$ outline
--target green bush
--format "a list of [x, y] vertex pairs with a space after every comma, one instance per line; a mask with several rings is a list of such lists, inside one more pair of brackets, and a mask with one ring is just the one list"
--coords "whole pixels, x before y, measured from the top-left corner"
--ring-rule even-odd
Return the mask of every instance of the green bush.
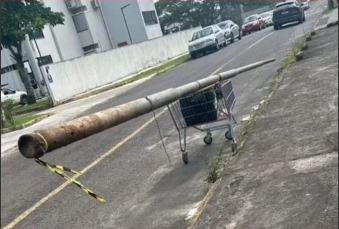
[[1, 104], [1, 131], [3, 127], [4, 127], [5, 123], [4, 111], [2, 107], [4, 106]]
[[1, 120], [2, 118], [1, 123], [2, 127], [6, 125], [4, 124], [7, 123], [13, 126], [14, 124], [14, 104], [13, 100], [8, 100], [6, 101], [1, 103], [1, 107], [2, 111]]

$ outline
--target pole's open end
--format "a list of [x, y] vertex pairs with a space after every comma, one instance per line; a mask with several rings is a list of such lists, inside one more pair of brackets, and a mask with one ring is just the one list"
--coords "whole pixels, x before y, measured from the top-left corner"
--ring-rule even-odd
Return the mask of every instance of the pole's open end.
[[46, 142], [41, 135], [30, 133], [31, 134], [26, 134], [21, 136], [18, 141], [18, 147], [20, 152], [24, 157], [29, 158], [39, 158], [43, 156], [47, 151], [48, 146], [47, 146]]

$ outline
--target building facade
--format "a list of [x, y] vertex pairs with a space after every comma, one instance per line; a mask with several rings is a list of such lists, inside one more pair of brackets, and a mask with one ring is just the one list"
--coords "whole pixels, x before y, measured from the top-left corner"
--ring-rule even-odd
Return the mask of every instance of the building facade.
[[128, 44], [132, 44], [139, 43], [144, 41], [162, 36], [162, 33], [158, 17], [155, 8], [154, 4], [152, 0], [127, 0], [125, 1], [102, 1], [102, 10], [107, 23], [107, 27], [111, 34], [112, 40], [115, 41], [113, 45], [115, 47], [120, 47]]
[[[41, 73], [32, 66], [34, 64], [40, 67], [44, 65], [62, 61], [65, 61], [94, 53], [99, 53], [123, 46], [142, 42], [151, 39], [162, 36], [161, 30], [154, 4], [152, 0], [121, 0], [117, 1], [95, 0], [66, 0], [64, 1], [44, 1], [44, 5], [51, 8], [55, 12], [63, 12], [65, 19], [64, 25], [59, 25], [52, 27], [47, 25], [44, 29], [29, 36], [26, 41], [30, 47], [26, 45], [23, 49], [24, 58], [26, 61], [27, 71], [37, 80], [41, 80]], [[10, 52], [5, 49], [1, 49], [1, 78], [2, 84], [8, 84], [8, 87], [15, 90], [25, 90], [15, 66], [15, 62], [10, 56]], [[34, 61], [30, 57], [35, 56]]]

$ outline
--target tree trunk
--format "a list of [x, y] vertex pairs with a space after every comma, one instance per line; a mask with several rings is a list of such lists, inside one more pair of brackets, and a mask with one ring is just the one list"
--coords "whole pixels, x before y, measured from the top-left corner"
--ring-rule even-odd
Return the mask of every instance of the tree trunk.
[[328, 0], [328, 9], [330, 10], [334, 8], [334, 4], [333, 0]]
[[36, 103], [36, 99], [35, 96], [34, 91], [30, 82], [30, 79], [25, 68], [24, 67], [23, 61], [22, 60], [20, 64], [17, 59], [17, 64], [20, 76], [22, 80], [26, 90], [27, 94], [27, 96], [28, 104], [32, 104]]
[[18, 43], [15, 48], [16, 48], [17, 52], [16, 53], [12, 46], [8, 48], [10, 51], [12, 55], [12, 58], [16, 61], [20, 77], [25, 87], [27, 94], [28, 105], [29, 104], [37, 103], [36, 102], [36, 98], [34, 92], [34, 91], [30, 82], [30, 79], [28, 75], [24, 66], [24, 64], [22, 54], [21, 42], [18, 42]]
[[240, 9], [240, 4], [236, 3], [232, 3], [229, 5], [228, 12], [228, 18], [241, 27], [243, 23], [242, 14], [241, 7]]

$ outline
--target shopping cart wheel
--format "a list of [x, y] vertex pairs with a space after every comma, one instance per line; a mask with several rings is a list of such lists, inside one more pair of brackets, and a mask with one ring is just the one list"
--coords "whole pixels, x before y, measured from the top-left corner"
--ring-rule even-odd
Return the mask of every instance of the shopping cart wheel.
[[184, 163], [184, 164], [188, 164], [189, 163], [188, 156], [187, 152], [186, 152], [182, 154], [182, 159]]
[[225, 134], [225, 138], [228, 140], [232, 140], [233, 139], [231, 135], [230, 131], [227, 131]]
[[236, 151], [237, 147], [237, 143], [232, 143], [232, 152], [234, 153]]
[[213, 140], [212, 135], [211, 133], [208, 133], [204, 138], [203, 140], [205, 144], [210, 145], [211, 144]]

